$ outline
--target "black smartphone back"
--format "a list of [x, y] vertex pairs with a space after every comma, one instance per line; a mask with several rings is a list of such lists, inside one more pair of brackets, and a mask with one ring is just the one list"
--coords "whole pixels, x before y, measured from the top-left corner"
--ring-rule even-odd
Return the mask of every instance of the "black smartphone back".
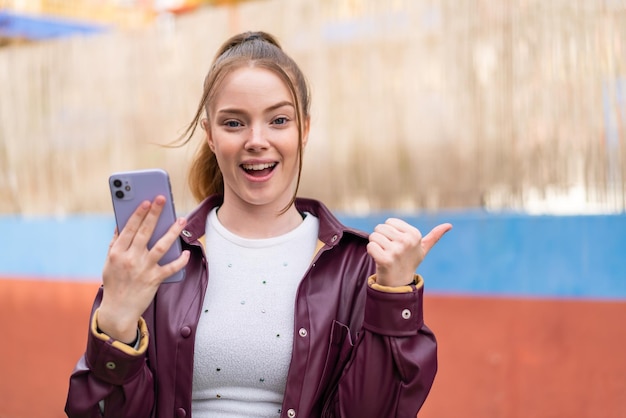
[[[109, 183], [117, 227], [121, 232], [130, 217], [141, 203], [146, 200], [153, 202], [157, 195], [163, 195], [166, 199], [166, 203], [160, 216], [153, 234], [148, 243], [148, 248], [152, 248], [156, 242], [164, 235], [177, 219], [174, 204], [168, 173], [161, 169], [146, 169], [113, 173], [109, 178]], [[180, 239], [177, 239], [160, 261], [159, 265], [165, 265], [181, 256], [182, 248]], [[176, 282], [184, 279], [184, 268], [174, 275], [168, 278], [164, 282]]]

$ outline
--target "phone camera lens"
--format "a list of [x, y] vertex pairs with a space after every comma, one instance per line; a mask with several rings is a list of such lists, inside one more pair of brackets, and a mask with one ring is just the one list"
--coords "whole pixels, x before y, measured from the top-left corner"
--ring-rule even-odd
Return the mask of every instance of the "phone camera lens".
[[116, 197], [120, 199], [124, 198], [124, 192], [120, 190], [119, 190], [115, 192]]
[[122, 181], [118, 179], [116, 179], [113, 181], [113, 185], [116, 187], [121, 187], [122, 185]]

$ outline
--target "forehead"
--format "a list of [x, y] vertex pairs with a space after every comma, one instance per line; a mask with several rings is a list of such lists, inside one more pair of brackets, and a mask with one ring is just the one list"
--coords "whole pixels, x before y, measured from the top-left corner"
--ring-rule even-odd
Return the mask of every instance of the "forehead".
[[267, 68], [261, 67], [242, 66], [234, 69], [225, 75], [216, 92], [214, 103], [216, 108], [243, 105], [272, 105], [277, 102], [286, 101], [293, 103], [290, 91], [285, 81], [275, 72]]

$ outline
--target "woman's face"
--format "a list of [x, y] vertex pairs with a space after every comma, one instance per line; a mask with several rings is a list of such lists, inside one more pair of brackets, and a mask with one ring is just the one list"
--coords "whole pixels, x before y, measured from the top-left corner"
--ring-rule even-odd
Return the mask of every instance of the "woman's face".
[[[248, 66], [236, 69], [225, 78], [210, 108], [210, 122], [203, 121], [209, 146], [215, 154], [224, 179], [224, 205], [230, 204], [268, 208], [280, 211], [288, 204], [293, 196], [298, 169], [298, 130], [295, 105], [288, 89], [280, 77], [268, 69]], [[302, 145], [305, 145], [308, 132], [308, 120]]]

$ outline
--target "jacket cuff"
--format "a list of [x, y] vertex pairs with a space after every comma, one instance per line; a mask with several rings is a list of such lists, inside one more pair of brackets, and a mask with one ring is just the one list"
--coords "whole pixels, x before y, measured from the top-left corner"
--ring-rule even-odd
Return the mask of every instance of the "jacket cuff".
[[115, 340], [98, 330], [97, 325], [97, 320], [98, 310], [96, 310], [92, 318], [91, 325], [91, 331], [89, 334], [86, 353], [86, 359], [92, 372], [100, 379], [115, 385], [120, 385], [129, 380], [142, 369], [145, 363], [145, 355], [149, 341], [149, 337], [147, 325], [141, 317], [138, 323], [140, 338], [136, 349], [120, 341]]
[[412, 285], [414, 285], [418, 288], [422, 287], [424, 282], [422, 276], [415, 274], [413, 279], [413, 283], [405, 286], [394, 287], [381, 285], [376, 282], [376, 273], [368, 278], [368, 285], [372, 288], [379, 291], [391, 293], [405, 293], [414, 291]]
[[363, 327], [371, 332], [387, 336], [397, 337], [410, 336], [416, 335], [423, 324], [423, 280], [420, 275], [415, 278], [419, 282], [414, 286], [405, 286], [397, 288], [387, 288], [394, 289], [410, 288], [412, 292], [382, 291], [378, 290], [373, 286], [368, 286]]

